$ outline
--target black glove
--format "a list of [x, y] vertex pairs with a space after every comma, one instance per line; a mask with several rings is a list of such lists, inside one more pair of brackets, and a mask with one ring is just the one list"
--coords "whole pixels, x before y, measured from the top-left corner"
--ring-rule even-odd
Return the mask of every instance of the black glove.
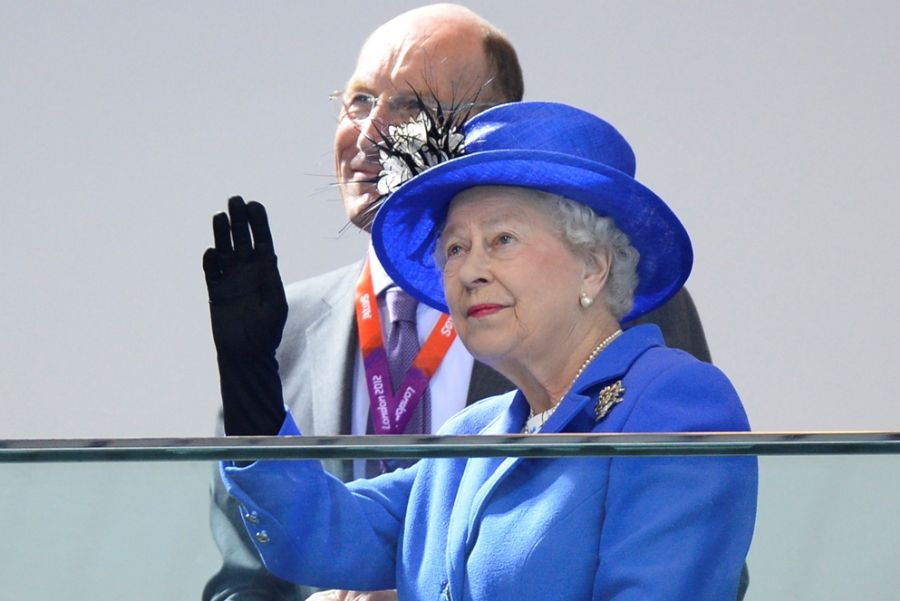
[[245, 204], [241, 197], [231, 197], [228, 203], [228, 215], [219, 212], [213, 218], [215, 248], [208, 248], [203, 257], [203, 264], [209, 297], [212, 330], [217, 352], [226, 435], [235, 436], [260, 435], [276, 435], [281, 428], [285, 415], [281, 384], [275, 352], [281, 340], [288, 309], [265, 209], [262, 204], [252, 201]]

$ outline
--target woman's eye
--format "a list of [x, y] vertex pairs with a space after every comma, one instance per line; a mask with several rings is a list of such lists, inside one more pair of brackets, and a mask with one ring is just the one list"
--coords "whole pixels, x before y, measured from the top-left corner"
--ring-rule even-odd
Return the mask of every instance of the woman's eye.
[[506, 233], [498, 235], [496, 239], [497, 244], [502, 245], [506, 245], [511, 243], [516, 239], [510, 234], [504, 234]]
[[458, 256], [462, 251], [461, 245], [457, 244], [452, 244], [447, 247], [446, 252], [446, 256], [449, 257]]

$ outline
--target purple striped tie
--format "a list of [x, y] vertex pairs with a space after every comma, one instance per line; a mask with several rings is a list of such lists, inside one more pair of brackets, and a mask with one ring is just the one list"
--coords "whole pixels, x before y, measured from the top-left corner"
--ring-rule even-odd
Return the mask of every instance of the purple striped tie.
[[[416, 311], [417, 301], [397, 286], [391, 286], [386, 290], [384, 299], [388, 321], [386, 325], [387, 337], [385, 347], [391, 375], [392, 390], [396, 393], [406, 372], [412, 364], [420, 349], [416, 323]], [[430, 395], [427, 388], [414, 410], [404, 430], [404, 434], [424, 434], [430, 432]], [[372, 477], [380, 473], [412, 465], [416, 460], [403, 460], [388, 459], [380, 461], [366, 461], [367, 476]]]
[[[386, 344], [386, 350], [391, 373], [393, 390], [396, 394], [404, 376], [420, 350], [416, 324], [416, 300], [397, 286], [392, 286], [385, 291], [385, 303], [390, 324]], [[416, 407], [404, 431], [405, 434], [423, 434], [429, 432], [430, 412], [429, 394], [427, 390]]]

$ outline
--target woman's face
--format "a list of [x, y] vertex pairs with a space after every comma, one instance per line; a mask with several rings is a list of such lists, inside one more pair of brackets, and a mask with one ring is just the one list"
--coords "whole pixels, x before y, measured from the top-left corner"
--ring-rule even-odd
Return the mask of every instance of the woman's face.
[[559, 353], [569, 342], [583, 339], [585, 312], [579, 309], [579, 294], [584, 289], [586, 262], [571, 251], [552, 221], [528, 190], [502, 186], [483, 186], [466, 190], [455, 197], [450, 206], [447, 221], [438, 244], [438, 252], [445, 262], [443, 277], [446, 298], [459, 335], [470, 352], [481, 361], [496, 366], [511, 362], [527, 366], [539, 361], [549, 353]]

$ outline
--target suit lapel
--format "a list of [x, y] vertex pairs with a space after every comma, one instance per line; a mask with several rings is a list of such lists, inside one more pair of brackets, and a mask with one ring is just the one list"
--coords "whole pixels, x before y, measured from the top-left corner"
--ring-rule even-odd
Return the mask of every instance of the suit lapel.
[[600, 387], [624, 378], [634, 362], [645, 352], [652, 347], [665, 345], [658, 327], [652, 324], [646, 324], [628, 330], [601, 353], [599, 357], [589, 365], [574, 383], [556, 410], [542, 427], [541, 433], [557, 433], [562, 432], [577, 419], [574, 431], [598, 431], [594, 426], [597, 422], [595, 411], [599, 398]]
[[355, 325], [354, 286], [345, 284], [334, 288], [330, 294], [323, 295], [323, 300], [329, 307], [306, 331], [309, 348], [317, 350], [311, 354], [309, 377], [313, 401], [311, 407], [314, 427], [317, 435], [332, 435], [350, 432], [353, 391], [353, 373], [355, 368], [358, 337]]
[[[472, 527], [477, 510], [482, 506], [485, 495], [495, 487], [497, 483], [509, 469], [507, 465], [514, 461], [514, 458], [491, 457], [476, 457], [468, 460], [456, 494], [448, 528], [447, 561], [446, 568], [451, 580], [450, 584], [451, 592], [455, 598], [461, 590], [466, 558], [477, 533]], [[506, 410], [502, 411], [480, 434], [518, 434], [528, 413], [528, 406], [522, 394], [517, 392]]]

